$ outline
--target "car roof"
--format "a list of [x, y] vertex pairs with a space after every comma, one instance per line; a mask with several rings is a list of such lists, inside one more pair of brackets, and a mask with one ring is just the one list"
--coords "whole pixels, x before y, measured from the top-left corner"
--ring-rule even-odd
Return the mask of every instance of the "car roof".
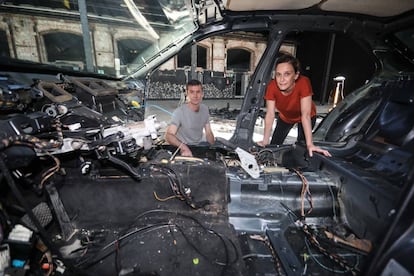
[[410, 11], [414, 9], [414, 0], [395, 0], [391, 2], [388, 0], [311, 0], [262, 0], [258, 1], [244, 0], [223, 0], [223, 3], [225, 10], [237, 12], [248, 11], [257, 11], [261, 10], [266, 11], [286, 11], [311, 10], [318, 11], [321, 13], [330, 13], [334, 12], [343, 13], [348, 13], [379, 17], [390, 17], [397, 16]]

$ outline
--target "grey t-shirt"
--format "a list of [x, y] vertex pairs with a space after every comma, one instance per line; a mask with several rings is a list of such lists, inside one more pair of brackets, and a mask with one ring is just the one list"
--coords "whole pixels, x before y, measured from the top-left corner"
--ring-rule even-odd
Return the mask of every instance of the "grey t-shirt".
[[195, 112], [189, 108], [187, 104], [183, 104], [174, 111], [172, 117], [170, 124], [177, 126], [178, 130], [176, 136], [184, 143], [190, 145], [194, 145], [202, 142], [203, 134], [203, 129], [206, 124], [209, 123], [209, 110], [207, 106], [203, 104], [200, 104], [200, 108], [198, 112]]

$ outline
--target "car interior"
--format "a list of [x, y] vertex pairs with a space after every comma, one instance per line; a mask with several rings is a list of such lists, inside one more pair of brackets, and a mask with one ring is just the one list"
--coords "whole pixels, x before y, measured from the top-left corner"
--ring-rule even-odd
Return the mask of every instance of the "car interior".
[[[0, 1], [0, 30], [13, 30], [14, 37], [28, 25], [36, 38], [33, 42], [9, 40], [14, 58], [0, 56], [0, 275], [338, 275], [412, 275], [414, 271], [411, 257], [413, 253], [414, 163], [414, 1], [398, 0], [395, 5], [383, 0], [367, 1], [249, 1], [245, 0], [177, 1], [160, 0], [157, 7], [150, 1], [82, 1], [76, 2], [77, 12], [72, 1], [61, 3], [37, 1]], [[183, 88], [190, 73], [185, 67], [175, 75], [165, 77], [163, 66], [176, 57], [180, 50], [214, 36], [253, 33], [266, 41], [266, 47], [252, 73], [238, 109], [215, 113], [215, 119], [232, 120], [235, 129], [228, 138], [218, 137], [213, 145], [190, 146], [194, 157], [181, 157], [177, 148], [165, 142], [163, 132], [167, 124], [155, 115], [146, 113], [145, 105], [156, 100], [164, 103], [163, 92], [150, 94], [157, 87], [173, 87], [171, 94]], [[111, 29], [114, 37], [134, 19], [145, 36], [155, 37], [170, 30], [167, 22], [179, 22], [167, 39], [184, 34], [169, 44], [162, 39], [153, 47], [159, 50], [150, 57], [148, 52], [135, 58], [123, 77], [87, 71], [88, 63], [56, 65], [17, 59], [20, 46], [26, 43], [37, 49], [45, 40], [29, 22], [39, 22], [46, 18], [67, 23], [82, 17], [81, 3], [97, 8], [88, 19], [102, 29]], [[265, 112], [264, 93], [273, 73], [278, 54], [284, 45], [294, 45], [294, 53], [302, 62], [304, 75], [312, 77], [315, 90], [314, 102], [333, 97], [327, 91], [336, 87], [333, 78], [345, 72], [347, 93], [320, 120], [313, 132], [314, 144], [331, 152], [332, 158], [316, 153], [310, 158], [305, 143], [296, 141], [280, 145], [259, 146], [253, 137], [259, 131], [258, 122]], [[167, 18], [158, 19], [152, 9], [177, 10]], [[109, 54], [101, 49], [89, 62], [96, 62]], [[214, 87], [219, 95], [226, 95], [225, 82], [220, 82], [221, 89]], [[116, 16], [110, 17], [98, 9], [116, 10]], [[223, 104], [230, 100], [224, 96], [213, 99]], [[209, 85], [213, 85], [215, 76], [211, 72]], [[124, 14], [135, 15], [127, 20]]]

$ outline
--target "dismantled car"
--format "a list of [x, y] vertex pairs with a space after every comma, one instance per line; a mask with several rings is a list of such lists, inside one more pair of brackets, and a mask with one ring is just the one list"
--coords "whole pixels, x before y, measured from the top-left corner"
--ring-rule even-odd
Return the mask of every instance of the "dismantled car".
[[[413, 275], [414, 233], [413, 222], [414, 194], [414, 2], [410, 0], [377, 1], [234, 1], [148, 0], [100, 1], [0, 1], [0, 147], [0, 275], [386, 275]], [[212, 36], [225, 38], [228, 33], [261, 40], [254, 45], [265, 45], [243, 92], [241, 105], [235, 115], [235, 128], [230, 138], [217, 137], [213, 146], [193, 146], [194, 157], [178, 156], [177, 149], [164, 142], [162, 131], [168, 122], [146, 112], [148, 101], [156, 92], [160, 98], [173, 85], [154, 81], [158, 69], [183, 49]], [[330, 158], [316, 153], [310, 158], [304, 144], [296, 142], [275, 146], [260, 147], [253, 139], [264, 108], [264, 97], [280, 48], [290, 44], [298, 57], [306, 51], [320, 67], [313, 72], [313, 81], [319, 73], [319, 90], [326, 91], [332, 78], [331, 69], [335, 65], [333, 45], [346, 46], [341, 58], [350, 62], [350, 79], [362, 78], [321, 120], [313, 134], [314, 143], [332, 154]], [[216, 101], [227, 95], [228, 75], [216, 77], [222, 86], [214, 87]], [[355, 55], [347, 45], [349, 41], [359, 46], [361, 55]], [[192, 63], [183, 78], [196, 71], [197, 64]], [[141, 37], [143, 42], [132, 46], [135, 37]], [[337, 77], [339, 87], [344, 88], [343, 78]], [[216, 57], [224, 54], [217, 50], [211, 56]], [[214, 84], [215, 72], [208, 76]], [[168, 78], [176, 81], [179, 73]], [[56, 30], [65, 31], [56, 36]]]

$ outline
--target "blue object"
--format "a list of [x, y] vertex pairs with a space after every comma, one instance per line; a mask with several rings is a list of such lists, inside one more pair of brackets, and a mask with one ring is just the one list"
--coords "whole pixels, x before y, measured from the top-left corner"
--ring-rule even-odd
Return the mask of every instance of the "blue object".
[[20, 268], [24, 267], [25, 263], [25, 261], [17, 259], [13, 259], [15, 260], [12, 260], [12, 266], [15, 267]]

